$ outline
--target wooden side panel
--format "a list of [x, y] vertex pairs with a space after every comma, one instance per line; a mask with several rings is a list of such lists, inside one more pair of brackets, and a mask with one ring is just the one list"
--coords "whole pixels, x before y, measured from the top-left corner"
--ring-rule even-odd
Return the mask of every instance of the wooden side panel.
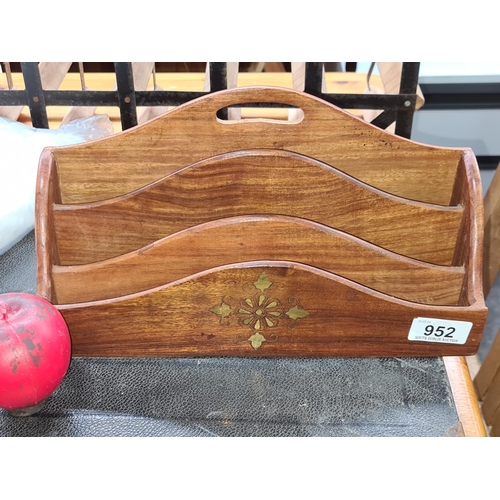
[[475, 304], [484, 307], [484, 301], [482, 275], [484, 235], [484, 213], [483, 209], [481, 180], [477, 162], [472, 150], [466, 149], [460, 161], [457, 177], [452, 197], [452, 204], [461, 204], [464, 208], [462, 223], [456, 243], [455, 254], [451, 265], [458, 266], [464, 266], [466, 272], [460, 300], [460, 305]]
[[70, 265], [90, 263], [130, 252], [183, 229], [213, 220], [231, 216], [257, 214], [283, 214], [313, 220], [357, 236], [394, 252], [435, 264], [446, 265], [451, 264], [462, 216], [462, 207], [444, 207], [409, 201], [377, 190], [321, 162], [291, 152], [254, 150], [228, 154], [206, 160], [186, 168], [134, 193], [100, 203], [80, 206], [68, 205], [55, 207], [56, 228], [62, 264]]
[[[334, 275], [304, 265], [279, 262], [260, 262], [241, 266], [228, 266], [168, 285], [148, 293], [94, 303], [59, 306], [70, 328], [75, 356], [347, 356], [423, 356], [464, 355], [477, 349], [486, 317], [485, 308], [424, 306], [391, 298]], [[413, 319], [418, 316], [473, 321], [474, 325], [465, 345], [456, 345], [411, 341], [407, 337]]]
[[54, 159], [50, 150], [46, 149], [41, 154], [37, 178], [35, 206], [35, 234], [37, 261], [37, 294], [53, 303], [57, 303], [57, 294], [53, 279], [53, 266], [60, 264], [60, 261], [55, 232], [53, 205], [60, 202], [59, 184]]
[[[251, 87], [234, 89], [212, 94], [183, 105], [143, 125], [101, 140], [69, 147], [54, 148], [58, 166], [63, 203], [84, 203], [115, 197], [140, 188], [191, 164], [209, 157], [229, 152], [256, 148], [288, 150], [318, 159], [347, 173], [370, 185], [396, 195], [425, 202], [448, 205], [461, 151], [422, 145], [385, 132], [319, 99], [297, 91], [272, 87]], [[280, 103], [301, 108], [305, 114], [302, 119], [294, 122], [263, 120], [219, 121], [216, 116], [216, 111], [230, 105], [258, 102]]]
[[150, 289], [218, 266], [256, 260], [283, 260], [304, 263], [345, 277], [369, 287], [397, 297], [421, 303], [456, 305], [460, 294], [464, 274], [463, 269], [431, 265], [386, 251], [362, 240], [310, 221], [280, 216], [252, 216], [219, 220], [180, 232], [134, 252], [115, 258], [87, 265], [54, 267], [54, 279], [58, 292], [59, 303], [71, 303], [105, 299]]

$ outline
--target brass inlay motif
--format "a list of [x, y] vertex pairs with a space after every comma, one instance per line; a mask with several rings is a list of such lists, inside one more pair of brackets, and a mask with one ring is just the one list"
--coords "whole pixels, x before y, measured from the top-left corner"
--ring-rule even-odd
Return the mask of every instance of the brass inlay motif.
[[257, 330], [276, 327], [279, 323], [279, 317], [280, 319], [285, 311], [278, 300], [263, 294], [260, 294], [240, 301], [240, 307], [238, 311], [238, 321], [240, 325], [247, 326]]
[[303, 318], [309, 315], [309, 313], [303, 309], [301, 309], [297, 306], [295, 306], [289, 310], [286, 314], [293, 320], [295, 320]]
[[[309, 315], [309, 312], [302, 308], [298, 299], [291, 297], [287, 301], [294, 306], [287, 311], [283, 306], [281, 300], [264, 292], [273, 287], [277, 287], [276, 291], [285, 287], [281, 284], [274, 284], [264, 271], [253, 284], [259, 293], [241, 298], [239, 302], [239, 307], [234, 308], [229, 304], [225, 302], [226, 297], [220, 304], [211, 308], [210, 312], [220, 316], [220, 325], [225, 326], [230, 326], [230, 318], [234, 317], [239, 325], [244, 328], [249, 328], [254, 332], [248, 339], [242, 339], [238, 334], [237, 339], [249, 341], [254, 349], [260, 348], [263, 342], [275, 342], [279, 337], [273, 333], [267, 340], [262, 332], [266, 330], [278, 327], [282, 320], [288, 320], [287, 328], [291, 329], [297, 327], [297, 320], [302, 319]], [[246, 287], [251, 284], [245, 284], [242, 289], [251, 292]], [[223, 323], [224, 318], [229, 318]]]
[[223, 302], [222, 302], [220, 306], [215, 306], [209, 310], [213, 313], [221, 316], [220, 321], [222, 321], [222, 319], [227, 317], [230, 316], [233, 311], [229, 305]]
[[250, 341], [252, 346], [255, 350], [259, 348], [266, 339], [265, 338], [261, 333], [257, 332], [247, 339]]
[[273, 283], [269, 281], [268, 277], [267, 277], [266, 273], [261, 273], [256, 282], [254, 282], [255, 287], [263, 292], [270, 287]]

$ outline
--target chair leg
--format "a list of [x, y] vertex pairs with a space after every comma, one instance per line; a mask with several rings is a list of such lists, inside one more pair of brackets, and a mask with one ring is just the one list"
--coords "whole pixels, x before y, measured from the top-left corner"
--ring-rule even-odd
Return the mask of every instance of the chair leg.
[[493, 421], [491, 425], [490, 431], [489, 433], [490, 437], [500, 437], [500, 408], [497, 408], [497, 410], [494, 416]]
[[496, 336], [491, 347], [474, 380], [474, 384], [479, 400], [483, 401], [487, 392], [491, 386], [495, 378], [499, 375], [500, 369], [500, 331]]

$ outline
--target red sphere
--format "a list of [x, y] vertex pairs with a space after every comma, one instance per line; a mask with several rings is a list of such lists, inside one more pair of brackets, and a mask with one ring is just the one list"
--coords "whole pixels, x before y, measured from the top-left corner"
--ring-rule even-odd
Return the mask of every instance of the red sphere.
[[37, 405], [50, 396], [61, 383], [67, 372], [71, 359], [71, 341], [67, 325], [61, 313], [49, 301], [37, 296], [24, 293], [0, 293], [0, 407], [10, 411], [27, 408]]

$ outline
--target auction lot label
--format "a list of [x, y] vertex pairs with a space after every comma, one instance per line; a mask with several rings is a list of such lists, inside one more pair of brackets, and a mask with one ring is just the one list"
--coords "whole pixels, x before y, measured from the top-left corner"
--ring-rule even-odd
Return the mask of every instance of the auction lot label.
[[442, 319], [418, 317], [413, 320], [408, 336], [409, 340], [415, 341], [434, 342], [456, 344], [465, 344], [473, 325], [473, 322], [446, 320]]

